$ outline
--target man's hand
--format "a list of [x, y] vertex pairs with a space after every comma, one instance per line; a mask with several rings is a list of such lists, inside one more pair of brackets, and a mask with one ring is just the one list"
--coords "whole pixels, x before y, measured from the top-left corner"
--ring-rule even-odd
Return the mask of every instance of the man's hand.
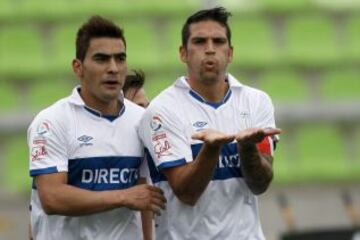
[[136, 210], [147, 210], [151, 211], [155, 214], [160, 215], [161, 209], [165, 209], [166, 199], [163, 192], [160, 188], [152, 186], [146, 184], [142, 184], [123, 190], [124, 200], [124, 205], [131, 209]]
[[273, 128], [267, 128], [263, 129], [259, 128], [249, 128], [239, 132], [236, 136], [236, 141], [241, 145], [255, 144], [260, 142], [264, 140], [265, 137], [279, 134], [283, 131], [281, 129]]
[[241, 166], [243, 175], [246, 182], [251, 191], [255, 194], [260, 194], [264, 192], [268, 187], [273, 177], [272, 163], [273, 159], [270, 155], [261, 154], [257, 148], [257, 144], [263, 141], [267, 137], [282, 133], [280, 129], [268, 128], [263, 129], [259, 128], [250, 128], [244, 130], [240, 132], [236, 135], [236, 140], [238, 143], [238, 149], [241, 160]]
[[178, 199], [187, 205], [194, 206], [206, 188], [213, 176], [217, 164], [219, 160], [219, 156], [223, 145], [231, 142], [235, 139], [235, 135], [225, 134], [215, 130], [210, 129], [207, 129], [197, 132], [192, 135], [192, 139], [203, 141], [203, 144], [199, 153], [194, 160], [184, 165], [168, 168], [162, 170], [168, 180], [171, 187]]
[[209, 145], [210, 146], [221, 146], [227, 143], [228, 143], [232, 142], [235, 138], [235, 135], [231, 134], [231, 135], [220, 132], [215, 130], [209, 129], [205, 129], [205, 130], [197, 132], [192, 135], [192, 139], [199, 140], [200, 140]]

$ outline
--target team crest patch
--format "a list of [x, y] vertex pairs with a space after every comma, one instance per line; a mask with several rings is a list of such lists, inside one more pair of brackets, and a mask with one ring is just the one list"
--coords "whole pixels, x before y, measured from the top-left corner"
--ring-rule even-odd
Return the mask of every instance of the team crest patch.
[[155, 132], [160, 130], [161, 129], [163, 124], [162, 125], [162, 121], [160, 115], [157, 115], [153, 116], [151, 121], [150, 124], [151, 129]]
[[50, 125], [51, 125], [49, 121], [45, 121], [41, 122], [37, 127], [36, 130], [37, 134], [43, 136], [49, 133], [50, 131]]
[[240, 117], [246, 119], [244, 118], [249, 118], [250, 117], [250, 113], [246, 111], [242, 111], [241, 113], [240, 111]]

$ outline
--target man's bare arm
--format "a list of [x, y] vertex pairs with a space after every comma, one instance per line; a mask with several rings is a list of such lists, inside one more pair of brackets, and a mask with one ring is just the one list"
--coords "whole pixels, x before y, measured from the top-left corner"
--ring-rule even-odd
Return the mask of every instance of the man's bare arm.
[[241, 166], [245, 181], [250, 189], [254, 194], [260, 194], [264, 192], [268, 187], [273, 177], [273, 173], [272, 164], [273, 160], [272, 156], [260, 153], [256, 144], [262, 141], [265, 137], [270, 136], [282, 133], [280, 129], [269, 129], [251, 128], [240, 132], [236, 137], [238, 143], [238, 147], [239, 153], [241, 160]]
[[[154, 227], [153, 222], [153, 212], [148, 210], [142, 210], [141, 213], [142, 224], [143, 238], [145, 240], [152, 240], [153, 238]], [[146, 178], [140, 178], [138, 182], [140, 184], [146, 184], [147, 182]]]
[[56, 214], [70, 216], [79, 216], [101, 212], [115, 208], [124, 207], [135, 210], [150, 210], [159, 215], [161, 207], [163, 210], [165, 207], [166, 200], [161, 189], [151, 186], [143, 184], [122, 190], [100, 191], [91, 191], [72, 186], [67, 184], [67, 173], [54, 173], [52, 174], [48, 174], [40, 175], [35, 178], [35, 182], [44, 211], [48, 214]]
[[193, 139], [202, 140], [204, 143], [198, 155], [194, 161], [185, 165], [162, 170], [167, 178], [176, 196], [183, 202], [189, 205], [195, 205], [195, 204], [206, 188], [213, 176], [221, 151], [223, 145], [234, 140], [235, 136], [233, 135], [229, 135], [210, 129], [209, 129], [196, 133], [192, 136]]

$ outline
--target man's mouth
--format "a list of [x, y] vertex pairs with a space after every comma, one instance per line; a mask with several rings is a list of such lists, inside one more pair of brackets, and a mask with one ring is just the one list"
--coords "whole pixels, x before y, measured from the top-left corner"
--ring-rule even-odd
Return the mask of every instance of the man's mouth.
[[104, 85], [108, 88], [117, 88], [119, 85], [120, 84], [119, 81], [115, 80], [106, 80], [102, 82], [103, 84]]
[[105, 84], [112, 85], [116, 85], [120, 83], [116, 80], [106, 80], [102, 82]]
[[216, 63], [215, 61], [211, 60], [206, 60], [205, 62], [204, 60], [204, 65], [206, 69], [213, 69], [215, 67]]

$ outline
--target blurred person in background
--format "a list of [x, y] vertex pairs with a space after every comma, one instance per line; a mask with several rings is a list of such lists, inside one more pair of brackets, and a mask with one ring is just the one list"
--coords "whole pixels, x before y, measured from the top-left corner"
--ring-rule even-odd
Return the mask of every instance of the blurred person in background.
[[260, 240], [265, 239], [261, 228], [256, 195], [266, 191], [273, 177], [273, 170], [272, 166], [274, 145], [281, 130], [275, 128], [274, 109], [271, 100], [266, 93], [242, 84], [226, 70], [233, 57], [233, 48], [231, 44], [231, 33], [227, 20], [231, 14], [222, 7], [198, 11], [188, 18], [182, 29], [182, 45], [180, 49], [180, 58], [187, 66], [187, 75], [179, 78], [175, 83], [153, 99], [142, 118], [138, 131], [150, 155], [149, 165], [151, 178], [155, 186], [162, 188], [168, 201], [166, 210], [161, 212], [161, 216], [155, 218], [157, 239], [183, 240], [192, 239]]
[[[142, 235], [140, 215], [137, 210], [148, 211], [158, 214], [165, 206], [166, 200], [161, 189], [145, 184], [137, 185], [139, 178], [144, 178], [148, 175], [143, 157], [143, 147], [135, 129], [143, 113], [144, 109], [122, 97], [121, 91], [127, 72], [126, 43], [123, 30], [110, 21], [95, 15], [78, 30], [76, 42], [76, 58], [72, 63], [74, 71], [80, 81], [80, 86], [75, 88], [70, 96], [62, 99], [39, 113], [28, 128], [28, 143], [30, 150], [30, 174], [33, 178], [33, 186], [31, 200], [31, 231], [34, 239], [141, 239]], [[151, 227], [145, 234], [144, 239], [152, 239]], [[142, 221], [151, 221], [151, 217]], [[142, 216], [149, 216], [148, 212]]]
[[[122, 89], [125, 98], [142, 107], [145, 108], [149, 105], [149, 101], [146, 95], [145, 89], [143, 88], [145, 80], [145, 75], [143, 71], [139, 70], [134, 70], [132, 74], [127, 74], [124, 85]], [[144, 236], [149, 236], [150, 233], [154, 234], [154, 224], [153, 220], [149, 221], [148, 219], [153, 219], [153, 215], [149, 211], [145, 212], [144, 210], [142, 217], [142, 223]], [[139, 179], [139, 183], [142, 184], [151, 183], [150, 177], [146, 177], [148, 178], [143, 178]], [[151, 236], [155, 239], [155, 235]], [[148, 214], [148, 216], [145, 215]]]
[[144, 88], [143, 88], [145, 80], [145, 75], [143, 71], [139, 70], [138, 71], [134, 71], [133, 70], [134, 74], [129, 74], [126, 76], [125, 83], [123, 87], [123, 89], [124, 97], [140, 106], [145, 108], [149, 105], [149, 101], [146, 95]]

